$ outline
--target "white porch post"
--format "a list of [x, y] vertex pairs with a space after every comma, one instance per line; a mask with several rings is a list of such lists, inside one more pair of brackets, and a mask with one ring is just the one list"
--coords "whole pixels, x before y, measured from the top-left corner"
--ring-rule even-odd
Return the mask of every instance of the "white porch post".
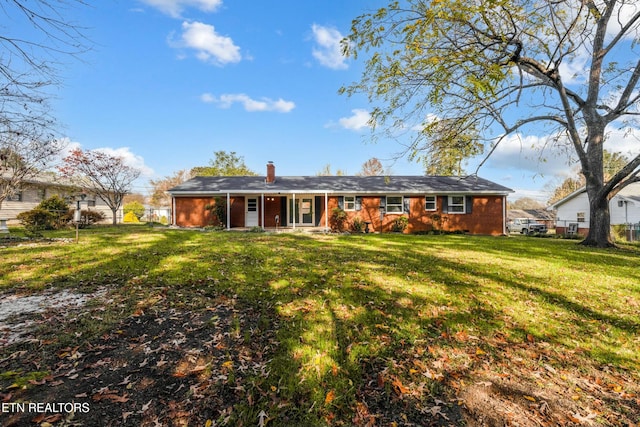
[[227, 218], [226, 223], [226, 227], [228, 231], [230, 228], [230, 217], [231, 213], [230, 198], [230, 193], [227, 193], [226, 198]]
[[328, 204], [328, 194], [329, 193], [325, 192], [325, 231], [326, 233], [329, 229], [328, 222], [329, 217]]
[[293, 228], [295, 231], [296, 225], [296, 208], [295, 197], [295, 193], [293, 193], [292, 198], [292, 210], [291, 214], [293, 222]]
[[264, 201], [265, 201], [264, 197], [264, 193], [262, 193], [261, 196], [261, 220], [262, 228], [264, 231], [265, 227], [265, 206]]
[[177, 217], [176, 212], [176, 198], [172, 196], [172, 213], [171, 211], [172, 217], [172, 225], [175, 226], [177, 225], [176, 218]]

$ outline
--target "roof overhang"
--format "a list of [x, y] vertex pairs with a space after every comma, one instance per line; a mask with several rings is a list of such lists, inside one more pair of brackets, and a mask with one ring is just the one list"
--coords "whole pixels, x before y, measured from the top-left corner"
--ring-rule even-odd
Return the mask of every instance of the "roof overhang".
[[325, 195], [386, 195], [390, 194], [407, 195], [489, 195], [506, 196], [515, 191], [432, 191], [423, 191], [411, 190], [407, 191], [399, 190], [388, 190], [366, 191], [357, 190], [351, 191], [321, 190], [311, 190], [307, 189], [299, 190], [242, 190], [228, 189], [230, 190], [206, 191], [168, 191], [172, 196], [177, 197], [206, 196], [214, 197], [224, 195], [283, 195], [304, 194]]

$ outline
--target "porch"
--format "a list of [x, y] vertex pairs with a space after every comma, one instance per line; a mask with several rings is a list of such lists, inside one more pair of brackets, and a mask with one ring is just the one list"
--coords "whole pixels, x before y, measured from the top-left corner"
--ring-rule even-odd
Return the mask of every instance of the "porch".
[[284, 231], [302, 229], [309, 231], [324, 231], [329, 229], [329, 218], [326, 213], [330, 210], [330, 201], [327, 193], [322, 195], [314, 194], [299, 194], [295, 193], [287, 194], [239, 194], [227, 193], [226, 198], [226, 230], [233, 230], [251, 229], [255, 227], [260, 227], [266, 231]]

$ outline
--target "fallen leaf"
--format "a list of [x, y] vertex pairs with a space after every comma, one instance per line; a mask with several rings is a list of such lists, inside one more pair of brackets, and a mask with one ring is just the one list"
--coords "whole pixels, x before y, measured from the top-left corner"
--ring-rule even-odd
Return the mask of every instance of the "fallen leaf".
[[335, 398], [335, 394], [334, 390], [330, 390], [326, 395], [325, 400], [325, 405], [327, 405], [331, 403]]
[[524, 395], [524, 397], [525, 399], [530, 401], [532, 402], [536, 402], [536, 399], [534, 397], [526, 395]]
[[396, 377], [394, 377], [392, 384], [396, 389], [396, 391], [398, 391], [400, 395], [406, 394], [410, 392], [410, 389], [403, 385], [400, 379]]
[[150, 408], [152, 401], [151, 399], [150, 401], [142, 406], [141, 411], [143, 413], [147, 411]]

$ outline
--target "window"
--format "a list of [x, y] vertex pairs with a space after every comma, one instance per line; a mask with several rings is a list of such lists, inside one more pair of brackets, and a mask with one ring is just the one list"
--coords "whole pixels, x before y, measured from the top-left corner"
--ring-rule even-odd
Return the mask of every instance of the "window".
[[344, 210], [347, 211], [354, 211], [355, 209], [355, 196], [344, 196]]
[[463, 196], [448, 196], [448, 212], [451, 213], [465, 213], [465, 197]]
[[7, 196], [5, 200], [8, 201], [18, 202], [22, 201], [23, 197], [23, 195], [21, 191], [17, 191], [11, 195]]
[[389, 213], [403, 213], [403, 196], [387, 196], [386, 201], [386, 212]]
[[433, 211], [437, 210], [437, 205], [436, 200], [437, 200], [436, 196], [425, 196], [425, 210], [429, 211]]
[[41, 201], [46, 199], [46, 189], [44, 188], [38, 188], [37, 190], [37, 194], [38, 200], [40, 200]]
[[586, 222], [586, 219], [585, 212], [578, 212], [577, 215], [577, 222]]

